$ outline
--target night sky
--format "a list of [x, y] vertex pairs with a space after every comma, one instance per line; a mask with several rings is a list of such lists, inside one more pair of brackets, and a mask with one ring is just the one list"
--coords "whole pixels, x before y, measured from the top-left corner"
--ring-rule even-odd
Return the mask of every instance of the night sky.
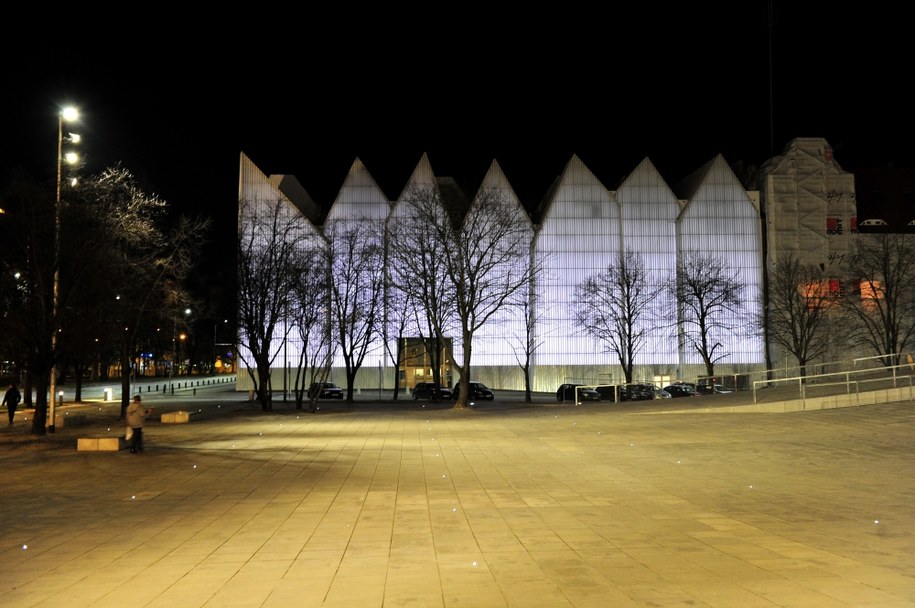
[[474, 12], [469, 8], [367, 13], [353, 5], [309, 14], [245, 14], [220, 21], [197, 16], [156, 15], [132, 18], [128, 27], [96, 25], [71, 52], [63, 22], [49, 32], [31, 31], [27, 48], [6, 42], [2, 166], [26, 165], [50, 178], [55, 167], [57, 110], [68, 101], [82, 108], [82, 122], [70, 129], [81, 134], [89, 171], [121, 163], [178, 212], [219, 216], [217, 238], [231, 238], [234, 229], [239, 153], [244, 152], [266, 173], [295, 174], [319, 205], [327, 209], [357, 156], [392, 200], [397, 197], [424, 152], [438, 175], [451, 176], [473, 192], [493, 159], [498, 161], [524, 203], [535, 205], [574, 153], [611, 189], [647, 156], [671, 185], [720, 153], [729, 161], [759, 165], [796, 137], [826, 137], [843, 169], [892, 163], [911, 167], [913, 124], [909, 89], [914, 55], [903, 17], [874, 6], [822, 4], [823, 13], [780, 0], [743, 3], [643, 3], [628, 9], [555, 5], [508, 14], [491, 7]]

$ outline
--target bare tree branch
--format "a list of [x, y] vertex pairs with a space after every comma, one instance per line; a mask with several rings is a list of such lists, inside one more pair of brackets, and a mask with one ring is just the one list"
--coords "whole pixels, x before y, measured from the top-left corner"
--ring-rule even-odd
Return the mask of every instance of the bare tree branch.
[[616, 355], [624, 373], [626, 383], [631, 383], [635, 358], [645, 344], [651, 325], [650, 321], [656, 316], [654, 305], [662, 291], [659, 279], [650, 275], [641, 256], [631, 251], [626, 251], [603, 271], [586, 279], [579, 287], [578, 293], [580, 300], [577, 316], [582, 331], [604, 345], [606, 351]]
[[750, 324], [744, 319], [743, 296], [745, 286], [736, 273], [732, 273], [723, 257], [689, 250], [678, 262], [675, 275], [672, 279], [675, 300], [679, 310], [677, 327], [680, 337], [703, 359], [708, 377], [714, 375], [714, 365], [728, 356], [722, 341], [732, 332], [741, 330], [741, 326]]
[[332, 220], [325, 228], [325, 235], [330, 244], [332, 273], [330, 278], [331, 308], [333, 321], [345, 365], [347, 382], [347, 401], [352, 403], [356, 375], [370, 349], [376, 346], [381, 333], [385, 281], [382, 230], [370, 221]]
[[240, 345], [239, 354], [244, 360], [245, 349], [253, 361], [245, 361], [263, 411], [272, 411], [271, 366], [279, 353], [278, 346], [286, 339], [291, 327], [290, 313], [293, 309], [292, 295], [299, 279], [299, 261], [310, 259], [313, 249], [320, 246], [320, 238], [286, 200], [264, 201], [241, 200], [239, 204], [240, 216], [238, 247], [238, 293]]
[[856, 252], [851, 263], [849, 283], [855, 286], [844, 300], [845, 309], [860, 323], [853, 325], [852, 339], [857, 343], [869, 346], [878, 355], [882, 356], [885, 365], [899, 365], [902, 353], [911, 345], [915, 324], [915, 242], [912, 235], [900, 234], [881, 234], [877, 235], [859, 235]]
[[769, 282], [769, 298], [767, 315], [761, 315], [757, 325], [767, 330], [767, 335], [772, 342], [780, 345], [798, 361], [801, 376], [805, 376], [808, 363], [825, 354], [828, 350], [832, 339], [829, 320], [837, 313], [839, 293], [831, 289], [829, 279], [819, 267], [802, 264], [795, 255], [778, 260]]

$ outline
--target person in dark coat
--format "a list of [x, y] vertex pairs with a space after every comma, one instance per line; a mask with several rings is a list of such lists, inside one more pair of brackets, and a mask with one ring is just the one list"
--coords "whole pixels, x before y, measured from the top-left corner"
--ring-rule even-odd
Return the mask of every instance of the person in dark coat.
[[9, 425], [13, 425], [15, 413], [18, 405], [21, 399], [21, 395], [16, 386], [13, 382], [6, 392], [3, 400], [2, 405], [7, 407], [9, 420]]

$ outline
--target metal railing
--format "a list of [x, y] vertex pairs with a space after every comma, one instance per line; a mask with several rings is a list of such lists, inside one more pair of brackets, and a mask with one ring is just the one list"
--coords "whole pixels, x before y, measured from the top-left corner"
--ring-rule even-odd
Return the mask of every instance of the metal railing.
[[828, 373], [780, 378], [769, 378], [752, 381], [753, 403], [759, 403], [765, 397], [766, 401], [818, 398], [846, 394], [854, 394], [859, 404], [861, 391], [870, 391], [903, 388], [908, 388], [909, 400], [915, 399], [915, 372], [909, 364], [904, 364], [877, 368], [855, 369]]

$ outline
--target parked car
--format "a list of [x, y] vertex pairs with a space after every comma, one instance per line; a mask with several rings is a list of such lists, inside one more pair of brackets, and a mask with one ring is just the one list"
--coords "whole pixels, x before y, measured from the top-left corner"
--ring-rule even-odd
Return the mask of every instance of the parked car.
[[667, 398], [669, 397], [669, 393], [652, 383], [639, 383], [635, 386], [640, 400], [649, 400]]
[[670, 394], [672, 398], [689, 397], [697, 397], [702, 395], [698, 392], [691, 388], [689, 384], [678, 384], [680, 383], [667, 386], [663, 389]]
[[448, 388], [432, 382], [420, 382], [415, 385], [413, 389], [412, 394], [414, 400], [421, 399], [450, 399], [452, 395], [452, 391]]
[[654, 391], [654, 399], [665, 399], [673, 397], [669, 392], [665, 390], [655, 386]]
[[[494, 398], [494, 393], [487, 387], [482, 382], [472, 381], [469, 383], [470, 395], [470, 400], [487, 400], [492, 401]], [[455, 400], [459, 399], [460, 385], [458, 382], [455, 386], [452, 392], [452, 395]]]
[[576, 401], [576, 388], [578, 400], [583, 401], [601, 401], [601, 394], [593, 388], [582, 384], [567, 384], [560, 385], [556, 393], [557, 401]]
[[594, 388], [599, 394], [603, 400], [614, 402], [616, 401], [616, 391], [617, 387], [613, 385], [600, 385]]
[[657, 388], [654, 384], [639, 383], [622, 385], [619, 387], [620, 395], [620, 401], [630, 401], [651, 400], [656, 398], [655, 391]]
[[308, 395], [311, 399], [317, 398], [326, 399], [343, 399], [344, 393], [343, 389], [335, 384], [330, 382], [320, 382], [316, 383], [312, 383], [309, 388]]
[[717, 383], [713, 384], [701, 382], [695, 386], [695, 390], [704, 394], [725, 394], [732, 393], [733, 391], [724, 387], [723, 385]]

